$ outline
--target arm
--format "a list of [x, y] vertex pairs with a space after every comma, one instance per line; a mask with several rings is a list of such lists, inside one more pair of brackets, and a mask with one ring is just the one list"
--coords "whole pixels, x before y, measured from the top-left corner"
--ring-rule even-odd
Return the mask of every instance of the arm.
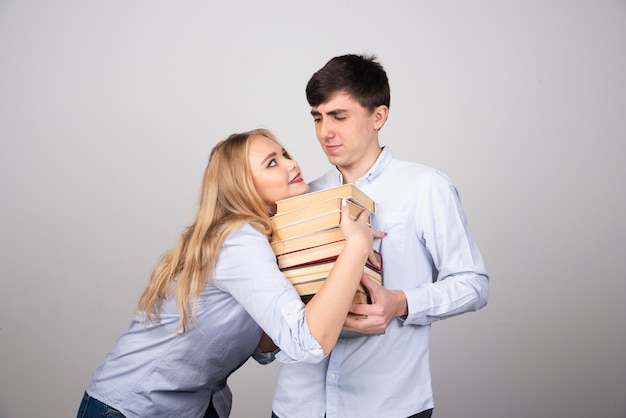
[[304, 361], [309, 362], [319, 362], [335, 343], [340, 331], [362, 274], [365, 261], [372, 248], [372, 235], [383, 235], [367, 227], [365, 214], [357, 223], [348, 216], [341, 217], [347, 223], [341, 227], [346, 237], [346, 246], [336, 263], [333, 271], [318, 294], [305, 306], [296, 290], [277, 266], [276, 257], [270, 246], [266, 236], [248, 224], [234, 231], [225, 241], [211, 278], [211, 283], [234, 300], [267, 334], [280, 348], [277, 358], [284, 362]]
[[[367, 288], [373, 304], [358, 304], [352, 305], [350, 312], [368, 317], [363, 319], [347, 317], [344, 326], [346, 330], [369, 334], [379, 334], [384, 332], [391, 321], [397, 317], [401, 319], [405, 325], [426, 325], [436, 320], [460, 314], [468, 311], [480, 309], [486, 305], [488, 292], [488, 277], [481, 275], [471, 275], [464, 278], [459, 277], [449, 278], [447, 282], [440, 282], [405, 291], [399, 290], [388, 290], [367, 276], [363, 278], [362, 283]], [[446, 308], [444, 303], [439, 308], [433, 299], [441, 301], [448, 299], [446, 293], [457, 294], [456, 303], [450, 305], [452, 309]], [[413, 292], [414, 296], [413, 306], [424, 307], [413, 310], [409, 318], [409, 303], [407, 295]]]
[[[418, 198], [414, 213], [414, 220], [408, 223], [416, 225], [415, 235], [414, 249], [418, 246], [426, 251], [438, 276], [434, 283], [428, 278], [416, 287], [399, 290], [392, 290], [381, 287], [372, 281], [364, 282], [371, 294], [373, 303], [369, 305], [353, 305], [351, 312], [367, 315], [367, 319], [347, 318], [345, 327], [350, 330], [365, 333], [382, 333], [394, 318], [399, 318], [403, 325], [426, 325], [436, 320], [479, 309], [487, 304], [488, 292], [488, 278], [483, 261], [467, 227], [465, 218], [456, 189], [445, 176], [434, 173]], [[424, 258], [416, 261], [427, 265], [430, 261]], [[409, 263], [405, 260], [395, 259], [394, 262]], [[405, 282], [410, 282], [412, 278], [408, 278]], [[416, 270], [409, 267], [407, 271]]]
[[308, 325], [311, 333], [321, 346], [325, 353], [329, 352], [335, 344], [339, 336], [360, 280], [363, 275], [363, 267], [372, 251], [372, 244], [373, 235], [382, 236], [378, 231], [371, 231], [366, 222], [369, 215], [365, 210], [356, 222], [351, 220], [347, 208], [344, 204], [341, 225], [342, 230], [346, 239], [346, 243], [342, 252], [321, 288], [306, 306], [305, 313]]

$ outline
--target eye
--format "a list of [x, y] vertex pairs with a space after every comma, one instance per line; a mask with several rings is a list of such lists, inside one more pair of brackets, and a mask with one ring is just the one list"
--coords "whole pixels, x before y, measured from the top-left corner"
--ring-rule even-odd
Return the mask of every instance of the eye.
[[269, 167], [267, 168], [273, 167], [277, 165], [277, 161], [275, 159], [271, 159], [268, 163], [267, 167]]

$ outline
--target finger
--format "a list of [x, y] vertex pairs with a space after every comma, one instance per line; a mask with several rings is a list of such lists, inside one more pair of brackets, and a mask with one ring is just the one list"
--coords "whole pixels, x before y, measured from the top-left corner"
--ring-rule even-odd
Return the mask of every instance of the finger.
[[368, 324], [364, 324], [364, 319], [368, 319], [365, 317], [360, 315], [358, 316], [349, 316], [345, 319], [343, 327], [344, 329], [354, 331], [360, 331], [364, 329], [362, 328]]
[[349, 208], [346, 199], [342, 199], [341, 208], [341, 215], [340, 224], [347, 225], [348, 222], [351, 221], [350, 209]]
[[365, 222], [365, 223], [369, 224], [370, 222], [370, 214], [369, 210], [365, 209], [359, 215], [357, 219], [359, 221]]
[[381, 267], [376, 255], [374, 251], [372, 250], [369, 255], [368, 259], [370, 263], [378, 268], [380, 268]]
[[388, 235], [387, 232], [379, 231], [381, 230], [371, 229], [372, 234], [374, 238], [383, 238], [387, 236]]
[[347, 317], [344, 323], [343, 328], [345, 330], [350, 331], [359, 332], [358, 325], [360, 325], [358, 321], [360, 320], [352, 317]]
[[370, 297], [372, 303], [375, 303], [377, 299], [376, 294], [377, 296], [378, 287], [383, 287], [379, 283], [367, 275], [364, 272], [361, 278], [361, 283], [365, 288]]
[[[362, 319], [362, 317], [367, 317], [370, 312], [369, 313], [368, 304], [355, 304], [351, 305], [349, 312], [358, 316], [359, 318], [357, 319]], [[356, 319], [358, 318], [354, 318], [352, 319]]]

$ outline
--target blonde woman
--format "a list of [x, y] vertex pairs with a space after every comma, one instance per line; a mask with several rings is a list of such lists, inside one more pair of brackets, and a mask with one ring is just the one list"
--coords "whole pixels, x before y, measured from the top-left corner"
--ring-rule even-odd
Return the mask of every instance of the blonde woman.
[[251, 356], [261, 363], [271, 361], [274, 342], [280, 349], [276, 356], [283, 362], [319, 362], [328, 354], [336, 342], [363, 271], [363, 265], [371, 254], [373, 238], [383, 234], [367, 227], [365, 214], [355, 221], [344, 215], [340, 226], [346, 237], [346, 246], [321, 290], [306, 306], [278, 268], [269, 241], [273, 231], [269, 216], [275, 212], [275, 200], [306, 193], [308, 189], [298, 166], [271, 132], [260, 129], [229, 136], [213, 148], [204, 175], [198, 212], [195, 220], [182, 234], [177, 244], [160, 258], [139, 301], [139, 309], [128, 330], [122, 335], [88, 384], [77, 417], [228, 417], [231, 405], [231, 396], [226, 379]]

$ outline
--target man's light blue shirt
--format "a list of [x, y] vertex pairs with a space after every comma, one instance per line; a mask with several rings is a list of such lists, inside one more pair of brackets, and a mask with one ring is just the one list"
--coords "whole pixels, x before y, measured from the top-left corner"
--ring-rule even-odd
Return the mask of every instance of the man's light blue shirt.
[[[408, 313], [407, 318], [397, 318], [390, 323], [385, 334], [341, 339], [328, 357], [318, 364], [291, 363], [281, 365], [272, 409], [280, 418], [347, 418], [378, 417], [403, 418], [433, 407], [429, 354], [429, 328], [433, 321], [482, 308], [488, 301], [488, 275], [482, 258], [468, 228], [457, 190], [448, 177], [433, 168], [395, 158], [386, 146], [371, 169], [355, 184], [376, 202], [376, 214], [372, 216], [372, 226], [389, 234], [375, 243], [383, 256], [384, 287], [403, 290], [407, 297]], [[341, 173], [335, 168], [311, 184], [311, 192], [343, 184]]]

